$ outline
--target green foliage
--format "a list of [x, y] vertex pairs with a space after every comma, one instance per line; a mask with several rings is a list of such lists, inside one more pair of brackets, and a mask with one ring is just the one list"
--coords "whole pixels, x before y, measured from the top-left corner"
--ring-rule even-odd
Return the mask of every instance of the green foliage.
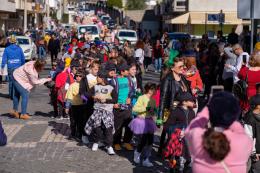
[[126, 6], [128, 10], [142, 10], [146, 8], [145, 0], [128, 0]]
[[111, 7], [115, 7], [122, 8], [123, 4], [122, 6], [122, 0], [108, 0], [107, 3], [108, 6]]

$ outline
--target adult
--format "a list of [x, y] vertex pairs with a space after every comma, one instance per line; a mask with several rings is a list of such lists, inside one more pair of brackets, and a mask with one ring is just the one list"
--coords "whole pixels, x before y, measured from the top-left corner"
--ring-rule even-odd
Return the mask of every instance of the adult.
[[57, 60], [58, 53], [60, 52], [60, 42], [58, 38], [56, 38], [55, 34], [52, 34], [52, 36], [50, 40], [49, 39], [48, 50], [50, 51], [51, 57], [51, 62], [53, 65], [53, 62]]
[[161, 72], [162, 61], [163, 53], [164, 55], [164, 50], [161, 45], [160, 40], [157, 40], [155, 45], [153, 49], [153, 56], [155, 63], [155, 72]]
[[147, 73], [148, 69], [148, 66], [151, 64], [152, 60], [152, 47], [150, 43], [149, 39], [147, 39], [145, 40], [144, 49], [144, 68]]
[[7, 65], [8, 76], [9, 80], [9, 96], [12, 100], [14, 92], [14, 87], [13, 85], [14, 81], [13, 74], [14, 70], [18, 68], [23, 65], [24, 65], [25, 61], [25, 57], [22, 48], [17, 45], [16, 44], [16, 37], [13, 35], [10, 36], [9, 41], [10, 45], [9, 46], [5, 48], [3, 55], [1, 67], [2, 71], [1, 73], [3, 74], [5, 72], [3, 71], [6, 65]]
[[239, 41], [238, 37], [239, 39], [239, 37], [237, 33], [235, 33], [236, 28], [232, 28], [232, 30], [230, 34], [228, 35], [228, 39], [227, 40], [229, 44], [233, 45], [238, 43]]
[[241, 46], [242, 45], [236, 44], [232, 47], [234, 53], [235, 53], [236, 56], [237, 54], [236, 63], [235, 65], [226, 64], [225, 67], [230, 69], [233, 74], [233, 79], [235, 84], [238, 80], [239, 82], [238, 74], [242, 66], [243, 63], [246, 66], [248, 66], [249, 58], [249, 54], [246, 52], [244, 52]]
[[[13, 72], [13, 76], [14, 80], [13, 82], [14, 86], [13, 107], [13, 110], [11, 111], [11, 115], [17, 118], [24, 119], [29, 119], [30, 117], [27, 113], [27, 106], [29, 98], [29, 94], [32, 88], [36, 85], [42, 85], [47, 82], [53, 80], [50, 78], [45, 78], [39, 79], [39, 73], [43, 70], [46, 63], [47, 62], [40, 60], [36, 60], [38, 61], [31, 61], [26, 63], [22, 66], [18, 68]], [[18, 113], [18, 109], [20, 97], [22, 98], [21, 105], [21, 114]]]
[[253, 141], [250, 138], [246, 133], [242, 125], [237, 121], [241, 112], [240, 109], [238, 100], [229, 92], [220, 92], [213, 95], [207, 107], [205, 107], [191, 123], [188, 127], [185, 132], [185, 137], [189, 144], [189, 149], [193, 161], [192, 170], [193, 173], [229, 173], [233, 172], [246, 173], [247, 166], [247, 162], [252, 150]]
[[[165, 114], [166, 110], [170, 111], [179, 104], [177, 97], [182, 94], [182, 93], [187, 92], [191, 93], [190, 86], [190, 82], [188, 82], [183, 74], [184, 63], [184, 59], [182, 58], [176, 58], [175, 57], [173, 66], [171, 67], [171, 71], [162, 79], [160, 95], [160, 102], [158, 119], [160, 120], [165, 118], [164, 112]], [[164, 129], [161, 136], [160, 144], [159, 153], [161, 152], [165, 142], [166, 133], [165, 129]], [[156, 122], [160, 124], [162, 122]]]
[[140, 40], [136, 43], [136, 45], [135, 56], [137, 64], [138, 64], [142, 72], [143, 74], [144, 72], [144, 65], [143, 67], [144, 59], [144, 42]]
[[249, 62], [250, 67], [249, 68], [245, 66], [242, 67], [238, 75], [240, 79], [246, 80], [247, 77], [247, 85], [248, 83], [247, 91], [247, 95], [248, 99], [242, 106], [243, 109], [246, 110], [249, 108], [248, 100], [253, 96], [257, 93], [256, 88], [256, 84], [260, 83], [260, 54], [256, 54], [252, 56]]

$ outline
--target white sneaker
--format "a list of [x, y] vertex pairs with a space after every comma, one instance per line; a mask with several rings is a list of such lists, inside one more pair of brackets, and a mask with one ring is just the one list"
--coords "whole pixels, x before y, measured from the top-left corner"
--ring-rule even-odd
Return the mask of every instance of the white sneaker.
[[98, 149], [98, 143], [93, 143], [92, 150], [93, 151], [97, 151]]
[[148, 167], [153, 167], [154, 166], [150, 161], [148, 158], [143, 161], [143, 166]]
[[134, 153], [134, 161], [136, 164], [140, 164], [140, 159], [141, 153], [140, 153], [135, 150]]
[[113, 149], [114, 148], [110, 146], [110, 147], [107, 148], [107, 151], [109, 155], [115, 155], [115, 153]]
[[156, 73], [157, 73], [157, 70], [153, 71]]
[[87, 136], [82, 136], [81, 141], [82, 139], [83, 144], [89, 144], [89, 141]]

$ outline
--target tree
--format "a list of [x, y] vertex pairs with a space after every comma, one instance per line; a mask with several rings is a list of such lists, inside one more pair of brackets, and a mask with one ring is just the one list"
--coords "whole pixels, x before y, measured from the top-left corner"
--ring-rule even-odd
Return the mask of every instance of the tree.
[[128, 10], [142, 10], [146, 8], [145, 0], [128, 0], [126, 6]]
[[111, 7], [115, 7], [122, 8], [123, 4], [122, 6], [122, 0], [108, 0], [107, 3], [108, 6]]

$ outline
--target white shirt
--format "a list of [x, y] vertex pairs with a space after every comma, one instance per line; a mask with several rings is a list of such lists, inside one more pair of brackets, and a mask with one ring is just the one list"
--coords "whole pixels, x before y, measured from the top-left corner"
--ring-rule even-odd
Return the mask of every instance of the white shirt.
[[143, 64], [144, 58], [144, 50], [140, 48], [136, 50], [135, 53], [135, 57], [137, 58], [138, 56], [139, 60], [139, 63], [142, 64]]
[[248, 53], [246, 52], [244, 52], [238, 56], [236, 60], [236, 64], [235, 66], [231, 66], [230, 68], [233, 73], [234, 84], [235, 83], [239, 81], [238, 74], [242, 66], [243, 61], [243, 57], [245, 54], [246, 58], [246, 66], [248, 66], [249, 59], [250, 57]]

